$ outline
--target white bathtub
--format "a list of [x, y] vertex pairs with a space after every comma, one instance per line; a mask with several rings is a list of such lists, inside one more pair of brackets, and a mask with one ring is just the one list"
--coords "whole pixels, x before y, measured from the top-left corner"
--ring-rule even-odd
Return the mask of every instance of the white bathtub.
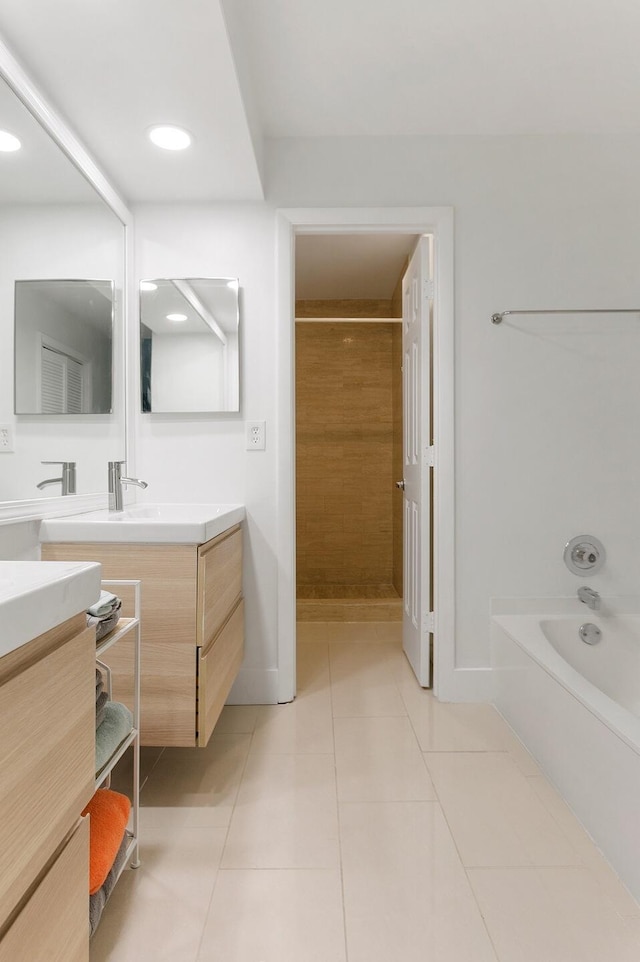
[[[550, 599], [534, 604], [514, 603], [521, 610], [509, 612], [507, 603], [496, 603], [491, 620], [492, 658], [495, 681], [495, 704], [551, 779], [636, 899], [640, 898], [640, 615], [616, 613], [614, 605], [604, 602], [602, 612], [595, 612], [573, 599]], [[602, 630], [601, 642], [587, 646], [578, 635], [579, 626], [590, 621]]]

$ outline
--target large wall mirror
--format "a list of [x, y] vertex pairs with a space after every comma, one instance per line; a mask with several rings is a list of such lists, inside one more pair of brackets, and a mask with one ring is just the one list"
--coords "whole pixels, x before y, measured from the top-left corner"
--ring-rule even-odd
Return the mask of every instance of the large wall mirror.
[[56, 472], [40, 462], [61, 461], [76, 463], [76, 494], [102, 494], [107, 488], [107, 461], [125, 458], [125, 441], [123, 295], [125, 272], [125, 228], [122, 220], [7, 83], [0, 74], [0, 129], [13, 135], [20, 144], [19, 149], [0, 151], [0, 425], [9, 428], [10, 444], [0, 452], [0, 503], [61, 497], [62, 484], [37, 485]]
[[140, 288], [141, 410], [145, 413], [200, 413], [235, 412], [239, 410], [239, 287], [237, 278], [173, 278], [141, 281]]

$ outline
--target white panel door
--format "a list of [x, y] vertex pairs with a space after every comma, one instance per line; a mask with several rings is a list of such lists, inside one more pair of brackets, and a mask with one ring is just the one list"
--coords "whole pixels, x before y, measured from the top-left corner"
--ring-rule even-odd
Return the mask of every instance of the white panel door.
[[432, 626], [430, 622], [431, 602], [431, 509], [432, 469], [430, 465], [433, 455], [431, 432], [431, 326], [433, 301], [431, 237], [422, 236], [403, 279], [403, 483], [403, 549], [404, 553], [403, 648], [421, 686], [431, 687], [431, 648], [433, 641]]

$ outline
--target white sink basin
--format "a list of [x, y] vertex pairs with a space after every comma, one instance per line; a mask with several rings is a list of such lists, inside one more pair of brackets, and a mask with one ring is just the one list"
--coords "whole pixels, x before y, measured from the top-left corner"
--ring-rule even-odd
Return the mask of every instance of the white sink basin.
[[40, 529], [40, 542], [74, 542], [185, 543], [201, 544], [222, 533], [242, 521], [245, 516], [244, 506], [236, 504], [143, 504], [129, 506], [120, 512], [99, 511], [43, 520]]
[[100, 593], [101, 565], [95, 562], [38, 562], [0, 561], [0, 656], [4, 655], [86, 609], [96, 601]]

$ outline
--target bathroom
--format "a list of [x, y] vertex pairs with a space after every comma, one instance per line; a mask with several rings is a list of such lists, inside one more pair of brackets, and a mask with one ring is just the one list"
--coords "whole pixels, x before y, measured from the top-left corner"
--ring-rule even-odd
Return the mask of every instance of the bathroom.
[[[0, 33], [60, 113], [67, 116], [127, 200], [129, 255], [108, 266], [86, 266], [80, 276], [112, 277], [121, 291], [127, 266], [128, 341], [116, 345], [116, 372], [127, 398], [107, 423], [101, 414], [79, 426], [88, 455], [78, 459], [79, 496], [106, 498], [107, 461], [129, 457], [128, 470], [150, 485], [136, 496], [142, 503], [240, 503], [245, 506], [243, 579], [246, 655], [229, 700], [228, 724], [237, 730], [218, 734], [224, 770], [233, 773], [259, 705], [265, 717], [290, 701], [293, 656], [292, 559], [290, 529], [292, 470], [291, 394], [292, 314], [283, 313], [283, 282], [275, 267], [284, 245], [282, 210], [295, 223], [329, 221], [334, 229], [357, 218], [371, 230], [412, 217], [420, 226], [443, 204], [453, 209], [453, 295], [442, 315], [452, 318], [453, 380], [440, 385], [450, 404], [456, 470], [448, 483], [454, 505], [452, 530], [456, 621], [436, 638], [435, 702], [428, 710], [465, 728], [466, 737], [430, 743], [432, 755], [502, 754], [486, 710], [493, 699], [489, 618], [493, 599], [571, 597], [582, 582], [563, 565], [564, 544], [576, 534], [591, 533], [605, 545], [608, 563], [590, 583], [604, 596], [635, 596], [639, 576], [635, 479], [639, 462], [635, 424], [635, 317], [580, 315], [573, 330], [568, 319], [528, 317], [491, 325], [493, 312], [531, 308], [623, 308], [636, 307], [640, 137], [603, 103], [579, 124], [558, 106], [551, 123], [490, 122], [416, 128], [405, 138], [364, 118], [344, 129], [279, 126], [271, 115], [262, 156], [195, 190], [196, 170], [181, 174], [177, 155], [151, 177], [134, 177], [135, 160], [118, 162], [98, 123], [77, 105], [77, 75], [93, 81], [91, 44], [78, 50], [60, 15], [43, 4], [8, 3], [0, 16]], [[137, 285], [142, 278], [238, 277], [241, 317], [241, 405], [238, 414], [150, 415], [140, 412], [137, 391]], [[0, 454], [1, 485], [15, 473], [19, 487], [0, 504], [0, 559], [37, 560], [40, 555], [38, 515], [18, 520], [6, 503], [32, 499], [36, 483], [49, 475], [39, 461], [70, 459], [66, 422], [43, 432], [36, 416], [13, 414], [12, 313], [3, 296], [1, 425], [15, 425], [15, 453]], [[228, 21], [229, 40], [220, 39], [221, 6], [215, 3], [195, 22], [174, 12], [154, 28], [167, 49], [173, 36], [182, 36], [202, 71], [213, 70], [244, 48], [265, 85], [279, 62], [300, 63], [296, 50], [275, 48], [276, 26], [283, 44], [295, 42], [294, 34], [250, 3], [253, 25]], [[147, 851], [158, 867], [141, 896], [141, 915], [173, 883], [188, 888], [206, 873], [197, 856], [203, 821], [213, 822], [205, 854], [217, 866], [226, 824], [220, 811], [198, 811], [196, 772], [175, 755], [193, 803], [164, 862], [158, 847], [170, 804], [153, 806], [147, 819]], [[122, 66], [118, 77], [134, 91], [137, 74], [120, 46], [125, 38], [108, 11], [73, 9], [76, 37], [104, 36], [104, 46]], [[189, 930], [189, 911], [174, 919], [174, 929], [186, 933], [171, 957], [195, 962], [215, 872], [207, 865], [207, 894], [194, 892], [191, 908], [197, 935]], [[146, 19], [128, 24], [144, 69], [162, 90], [164, 72], [144, 42]], [[245, 421], [266, 424], [265, 451], [246, 450]], [[276, 936], [265, 931], [264, 943], [236, 960], [277, 958]], [[240, 113], [246, 79], [240, 66], [235, 81], [227, 75], [229, 100]], [[554, 956], [522, 923], [521, 936], [543, 959]], [[626, 904], [618, 912], [627, 930], [637, 927], [637, 910]], [[504, 857], [504, 877], [523, 885], [523, 871]], [[315, 641], [299, 642], [299, 671], [303, 673]], [[307, 724], [303, 699], [281, 711], [298, 714], [301, 732]], [[221, 46], [216, 58], [200, 36], [205, 27]], [[565, 959], [582, 958], [564, 929]], [[502, 58], [493, 89], [505, 91], [505, 64]], [[252, 120], [244, 118], [245, 151], [251, 154]], [[527, 785], [544, 791], [540, 775], [528, 768]], [[594, 30], [594, 54], [613, 39]], [[560, 77], [569, 42], [554, 51]], [[570, 37], [573, 21], [562, 4], [559, 16]], [[492, 958], [510, 959], [495, 935]], [[305, 871], [329, 872], [321, 857]], [[290, 29], [297, 23], [295, 5], [287, 5]], [[283, 903], [294, 904], [296, 894], [280, 889]], [[353, 930], [349, 962], [359, 957]], [[623, 948], [599, 956], [626, 959]], [[518, 36], [511, 20], [501, 36]], [[626, 49], [621, 23], [616, 50]], [[22, 276], [40, 277], [37, 264]], [[114, 922], [100, 938], [117, 935]], [[350, 658], [362, 659], [351, 639]], [[561, 866], [578, 879], [581, 868]], [[30, 472], [22, 488], [21, 465]], [[384, 717], [400, 714], [393, 703]], [[224, 4], [227, 18], [238, 5]], [[469, 876], [486, 871], [470, 865]]]

